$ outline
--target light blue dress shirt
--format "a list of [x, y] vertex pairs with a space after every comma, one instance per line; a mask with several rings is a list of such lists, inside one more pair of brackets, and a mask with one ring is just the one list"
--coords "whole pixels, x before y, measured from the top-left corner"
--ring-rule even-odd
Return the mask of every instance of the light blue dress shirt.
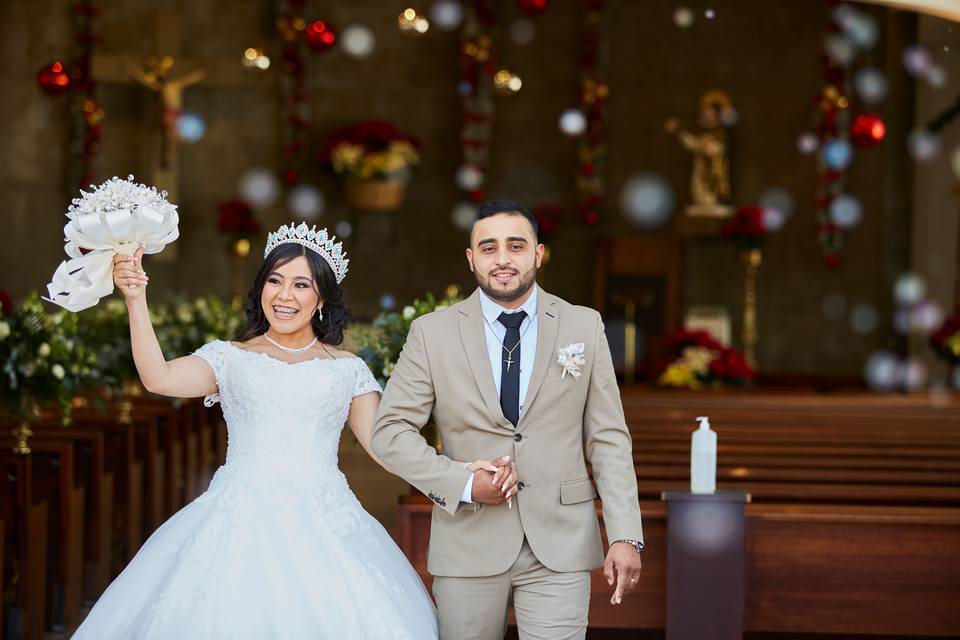
[[[532, 374], [536, 354], [537, 334], [537, 309], [538, 287], [534, 284], [530, 295], [521, 307], [514, 309], [507, 309], [489, 297], [481, 289], [479, 296], [484, 326], [484, 335], [496, 390], [499, 398], [501, 384], [503, 353], [503, 341], [507, 329], [498, 320], [501, 313], [516, 313], [523, 309], [527, 315], [519, 329], [521, 337], [520, 347], [519, 396], [520, 400], [519, 415], [523, 415], [525, 398]], [[461, 502], [472, 503], [472, 492], [473, 476], [468, 479], [461, 498]]]

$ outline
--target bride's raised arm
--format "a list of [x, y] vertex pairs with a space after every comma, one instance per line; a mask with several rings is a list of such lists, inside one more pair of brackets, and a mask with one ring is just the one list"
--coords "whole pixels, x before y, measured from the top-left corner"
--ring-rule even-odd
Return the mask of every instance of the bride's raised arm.
[[169, 362], [165, 360], [150, 319], [145, 292], [149, 279], [142, 267], [143, 250], [139, 249], [133, 256], [115, 255], [113, 274], [115, 284], [124, 297], [128, 311], [133, 358], [143, 386], [148, 392], [173, 397], [194, 397], [215, 394], [218, 389], [213, 369], [202, 359], [192, 355], [178, 358]]

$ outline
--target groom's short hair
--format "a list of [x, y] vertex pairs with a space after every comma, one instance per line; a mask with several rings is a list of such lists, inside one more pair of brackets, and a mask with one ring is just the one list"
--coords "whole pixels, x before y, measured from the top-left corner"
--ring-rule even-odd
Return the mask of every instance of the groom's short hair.
[[523, 205], [517, 201], [507, 198], [496, 198], [483, 203], [479, 208], [476, 215], [476, 221], [502, 213], [519, 215], [527, 219], [533, 230], [534, 241], [538, 241], [538, 223], [535, 215]]

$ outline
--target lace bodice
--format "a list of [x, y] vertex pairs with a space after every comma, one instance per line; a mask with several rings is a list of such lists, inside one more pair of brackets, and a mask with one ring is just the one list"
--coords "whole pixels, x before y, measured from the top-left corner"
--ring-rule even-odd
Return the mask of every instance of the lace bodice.
[[220, 400], [228, 429], [228, 446], [225, 469], [243, 469], [246, 476], [267, 477], [274, 482], [299, 481], [337, 471], [337, 455], [342, 428], [345, 424], [353, 396], [382, 390], [363, 361], [358, 357], [318, 358], [288, 364], [266, 354], [244, 350], [225, 341], [214, 341], [194, 352], [213, 368], [219, 388], [218, 395], [208, 396], [207, 405]]

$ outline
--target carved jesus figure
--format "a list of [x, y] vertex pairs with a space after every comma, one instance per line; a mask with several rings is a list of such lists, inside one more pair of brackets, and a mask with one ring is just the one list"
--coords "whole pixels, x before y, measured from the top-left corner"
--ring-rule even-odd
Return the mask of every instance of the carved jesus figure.
[[176, 142], [178, 138], [175, 127], [177, 119], [182, 112], [183, 92], [186, 88], [202, 81], [207, 75], [207, 70], [200, 68], [179, 76], [174, 76], [170, 73], [174, 65], [174, 59], [168, 55], [161, 58], [148, 58], [143, 66], [129, 64], [126, 69], [127, 73], [142, 85], [157, 93], [161, 103], [161, 121], [163, 134], [162, 157], [162, 168], [170, 167], [173, 162]]

